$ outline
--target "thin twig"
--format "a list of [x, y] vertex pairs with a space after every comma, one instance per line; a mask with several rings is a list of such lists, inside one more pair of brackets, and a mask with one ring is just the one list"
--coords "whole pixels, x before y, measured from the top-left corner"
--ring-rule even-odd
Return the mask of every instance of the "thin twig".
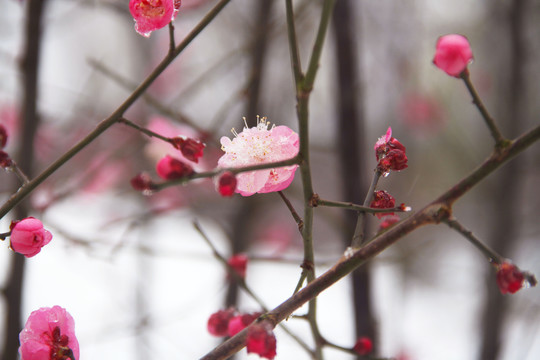
[[282, 191], [278, 191], [279, 195], [286, 205], [298, 226], [299, 231], [302, 233], [303, 223], [303, 221], [296, 211], [293, 206], [289, 200], [284, 194]]
[[496, 125], [494, 120], [489, 113], [484, 105], [472, 83], [470, 79], [469, 71], [465, 69], [460, 75], [460, 77], [464, 82], [467, 88], [473, 99], [473, 103], [476, 105], [482, 116], [492, 136], [495, 141], [497, 147], [502, 146], [506, 141], [502, 135], [500, 131]]
[[[356, 248], [363, 244], [365, 240], [365, 226], [366, 212], [359, 212], [357, 222], [351, 243], [351, 247]], [[378, 182], [382, 174], [379, 170], [376, 170], [373, 177], [372, 181], [365, 198], [363, 206], [368, 208], [374, 196], [374, 192]]]
[[465, 237], [469, 242], [482, 252], [487, 258], [490, 263], [495, 264], [501, 264], [504, 262], [504, 258], [486, 245], [479, 239], [469, 230], [462, 225], [456, 218], [452, 217], [443, 220], [449, 227], [455, 230]]
[[314, 205], [317, 206], [335, 207], [367, 213], [375, 213], [398, 212], [407, 212], [413, 210], [408, 207], [398, 207], [382, 209], [377, 208], [373, 208], [348, 202], [333, 201], [321, 199], [320, 198], [316, 200]]
[[171, 139], [167, 137], [165, 137], [146, 128], [144, 128], [123, 117], [118, 120], [119, 123], [122, 123], [139, 131], [145, 135], [152, 137], [157, 138], [166, 142], [171, 143]]
[[172, 20], [169, 24], [168, 28], [169, 30], [169, 52], [170, 56], [173, 56], [176, 44], [175, 42], [174, 27], [173, 22]]

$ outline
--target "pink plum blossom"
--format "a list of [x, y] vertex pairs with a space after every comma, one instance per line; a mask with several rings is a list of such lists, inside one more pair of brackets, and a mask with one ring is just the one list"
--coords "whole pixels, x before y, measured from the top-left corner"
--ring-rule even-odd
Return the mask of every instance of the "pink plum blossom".
[[59, 306], [55, 306], [51, 308], [44, 307], [32, 312], [19, 336], [20, 344], [19, 352], [21, 356], [21, 360], [66, 360], [70, 359], [79, 360], [79, 346], [74, 329], [75, 327], [73, 318], [65, 309]]
[[437, 67], [446, 72], [449, 76], [459, 77], [461, 73], [465, 71], [468, 65], [473, 59], [473, 55], [467, 38], [461, 35], [455, 34], [450, 34], [439, 37], [436, 46], [436, 50], [433, 62]]
[[168, 25], [176, 16], [181, 4], [181, 0], [130, 0], [129, 7], [131, 13], [136, 23], [135, 28], [138, 33], [145, 37], [150, 37], [151, 32], [162, 28]]
[[41, 221], [32, 217], [29, 217], [19, 221], [13, 221], [11, 224], [10, 246], [14, 251], [23, 255], [28, 258], [32, 257], [39, 253], [42, 247], [48, 244], [52, 238], [52, 234], [48, 231], [44, 229]]
[[[266, 117], [258, 120], [257, 126], [252, 128], [245, 127], [241, 133], [232, 132], [235, 136], [232, 140], [227, 137], [221, 137], [222, 150], [226, 152], [218, 161], [218, 166], [222, 168], [237, 168], [246, 166], [273, 162], [290, 159], [297, 155], [299, 148], [299, 137], [295, 132], [286, 126], [274, 126], [268, 129], [270, 123], [266, 121]], [[244, 196], [248, 196], [258, 193], [265, 193], [279, 191], [288, 187], [292, 181], [298, 165], [294, 165], [277, 168], [267, 169], [236, 174], [237, 182], [236, 192]]]

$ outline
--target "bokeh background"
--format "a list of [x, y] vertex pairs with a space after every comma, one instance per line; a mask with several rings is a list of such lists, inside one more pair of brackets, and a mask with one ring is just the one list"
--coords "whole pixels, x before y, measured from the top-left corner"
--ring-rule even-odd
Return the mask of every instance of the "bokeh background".
[[[83, 359], [196, 359], [220, 343], [205, 331], [209, 314], [234, 303], [241, 311], [258, 311], [259, 306], [227, 280], [225, 271], [192, 224], [196, 219], [223, 256], [245, 251], [250, 257], [246, 282], [272, 308], [291, 295], [300, 274], [302, 244], [295, 222], [277, 194], [221, 199], [209, 179], [145, 196], [129, 188], [129, 179], [142, 170], [156, 178], [154, 167], [158, 158], [175, 150], [118, 123], [33, 192], [26, 206], [30, 214], [40, 218], [55, 238], [39, 255], [24, 262], [21, 322], [38, 307], [61, 305], [74, 316]], [[437, 0], [395, 1], [337, 0], [310, 105], [312, 170], [315, 190], [325, 199], [362, 202], [375, 166], [373, 144], [391, 125], [395, 136], [407, 147], [410, 168], [381, 180], [378, 187], [417, 210], [478, 166], [491, 152], [492, 140], [463, 83], [435, 68], [431, 62], [437, 37], [455, 32], [468, 36], [476, 59], [470, 67], [472, 80], [506, 137], [513, 137], [538, 124], [540, 84], [540, 2], [523, 0], [442, 2]], [[503, 297], [495, 286], [494, 272], [482, 255], [459, 235], [442, 225], [419, 229], [369, 263], [353, 283], [350, 276], [320, 296], [318, 314], [323, 336], [340, 345], [352, 346], [358, 334], [374, 336], [378, 356], [403, 360], [531, 360], [540, 358], [540, 293], [534, 288]], [[234, 0], [187, 48], [125, 116], [132, 121], [170, 135], [183, 134], [203, 138], [208, 146], [199, 169], [213, 169], [220, 155], [219, 138], [243, 127], [242, 116], [252, 125], [257, 114], [297, 130], [294, 89], [287, 41], [284, 0]], [[34, 141], [34, 176], [110, 114], [166, 54], [169, 44], [167, 28], [154, 32], [148, 40], [135, 32], [127, 0], [46, 0], [42, 20], [37, 107], [41, 123]], [[455, 205], [454, 215], [480, 238], [521, 267], [539, 275], [540, 148], [535, 145], [471, 191]], [[27, 1], [0, 0], [0, 122], [11, 131], [7, 151], [14, 154], [29, 146], [19, 127], [24, 105], [23, 72], [20, 65], [24, 47]], [[315, 242], [318, 274], [340, 257], [352, 231], [349, 215], [336, 209], [318, 208], [315, 214]], [[321, 9], [321, 0], [294, 0], [302, 64], [307, 65]], [[211, 0], [185, 0], [174, 23], [176, 40], [182, 39], [217, 1]], [[14, 276], [16, 255], [3, 241], [0, 253], [0, 287], [6, 289]], [[308, 359], [308, 354], [278, 328], [278, 359]], [[3, 171], [0, 175], [0, 200], [5, 201], [17, 187], [14, 175]], [[312, 343], [307, 323], [292, 318], [286, 324], [308, 343]], [[301, 214], [301, 183], [297, 178], [285, 193]], [[10, 308], [4, 291], [0, 308], [2, 324], [7, 324]], [[353, 359], [351, 355], [327, 348], [328, 359]], [[0, 221], [0, 233], [7, 230], [15, 212]], [[6, 349], [7, 326], [1, 326], [0, 349]], [[369, 233], [375, 233], [379, 222], [373, 217]], [[241, 351], [237, 359], [258, 358]], [[3, 360], [16, 360], [4, 351]]]

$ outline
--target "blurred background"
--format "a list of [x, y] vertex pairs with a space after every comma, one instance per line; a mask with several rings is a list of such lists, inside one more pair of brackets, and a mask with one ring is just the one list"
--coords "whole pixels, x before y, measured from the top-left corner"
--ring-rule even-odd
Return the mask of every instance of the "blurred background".
[[[0, 285], [2, 289], [0, 343], [4, 360], [16, 360], [16, 337], [30, 312], [44, 306], [64, 306], [75, 319], [82, 359], [193, 359], [201, 357], [220, 342], [205, 330], [208, 316], [230, 305], [248, 313], [260, 308], [230, 280], [192, 223], [196, 219], [223, 256], [248, 253], [247, 283], [272, 309], [291, 295], [301, 273], [302, 243], [294, 220], [277, 193], [222, 199], [208, 179], [145, 196], [129, 187], [129, 179], [145, 170], [156, 180], [155, 163], [167, 153], [177, 155], [177, 150], [117, 123], [39, 187], [26, 202], [0, 221], [0, 232], [8, 231], [10, 221], [27, 214], [40, 218], [55, 238], [37, 257], [26, 259], [8, 250], [9, 241], [0, 243]], [[324, 199], [362, 203], [376, 164], [372, 146], [390, 125], [396, 138], [407, 147], [410, 168], [380, 180], [378, 188], [387, 190], [400, 202], [418, 210], [478, 166], [491, 152], [493, 142], [463, 83], [434, 67], [431, 62], [437, 37], [451, 32], [468, 36], [476, 60], [469, 67], [473, 82], [506, 137], [515, 137], [538, 123], [540, 84], [540, 2], [523, 0], [442, 2], [437, 0], [395, 1], [337, 0], [310, 105], [312, 173], [315, 191]], [[460, 235], [441, 225], [418, 229], [319, 297], [318, 317], [323, 336], [341, 346], [352, 347], [358, 335], [374, 337], [376, 356], [406, 360], [531, 360], [540, 358], [540, 294], [537, 288], [523, 290], [509, 297], [498, 293], [494, 271], [482, 255]], [[166, 54], [170, 43], [167, 29], [156, 31], [147, 39], [136, 33], [127, 0], [41, 0], [41, 29], [27, 39], [27, 24], [37, 24], [28, 13], [29, 1], [0, 0], [0, 123], [10, 131], [6, 151], [34, 177], [111, 114]], [[189, 46], [126, 114], [127, 119], [168, 136], [182, 134], [204, 140], [207, 146], [198, 170], [212, 169], [221, 155], [219, 138], [243, 127], [243, 115], [252, 126], [258, 114], [297, 131], [294, 88], [287, 41], [284, 0], [234, 0]], [[535, 145], [464, 196], [454, 207], [454, 215], [480, 238], [523, 269], [539, 274], [540, 148]], [[331, 266], [342, 254], [354, 228], [354, 214], [330, 208], [316, 208], [314, 235], [318, 275]], [[302, 64], [306, 66], [318, 24], [322, 1], [298, 0], [294, 1]], [[176, 41], [181, 40], [215, 4], [216, 0], [184, 0], [174, 24]], [[276, 359], [309, 359], [309, 355], [279, 328]], [[27, 51], [32, 40], [38, 40], [37, 90], [33, 96]], [[0, 199], [3, 203], [18, 187], [14, 174], [0, 172]], [[284, 192], [301, 215], [303, 209], [300, 174]], [[286, 324], [308, 344], [312, 344], [308, 324], [292, 318]], [[328, 359], [353, 359], [351, 355], [325, 348]], [[32, 117], [37, 128], [35, 136], [21, 124]], [[369, 234], [375, 234], [380, 221], [370, 216]], [[241, 351], [237, 359], [259, 358]]]

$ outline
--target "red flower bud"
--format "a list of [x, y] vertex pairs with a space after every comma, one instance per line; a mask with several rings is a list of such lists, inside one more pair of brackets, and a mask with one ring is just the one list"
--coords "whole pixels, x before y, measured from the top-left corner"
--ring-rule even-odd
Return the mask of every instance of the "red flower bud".
[[497, 273], [496, 278], [497, 284], [502, 294], [506, 294], [509, 293], [513, 294], [520, 290], [523, 286], [525, 277], [518, 267], [509, 262], [505, 262], [497, 266]]
[[233, 270], [242, 278], [245, 278], [246, 274], [248, 258], [247, 255], [243, 254], [237, 254], [228, 259], [228, 263]]
[[225, 172], [219, 177], [217, 185], [218, 191], [221, 195], [225, 197], [229, 197], [233, 195], [236, 189], [237, 184], [237, 180], [235, 175], [233, 173], [229, 172]]
[[228, 309], [226, 310], [220, 310], [210, 316], [207, 323], [207, 330], [211, 335], [219, 337], [223, 337], [228, 335], [228, 330], [229, 322], [234, 315], [234, 309]]
[[[374, 197], [370, 205], [371, 208], [380, 209], [395, 208], [395, 199], [387, 192], [383, 190], [379, 190], [374, 192]], [[392, 212], [388, 213], [374, 213], [379, 219], [384, 216], [391, 215], [395, 215]]]
[[408, 167], [407, 163], [408, 161], [406, 154], [406, 150], [405, 146], [392, 136], [392, 129], [389, 127], [386, 134], [378, 139], [374, 147], [376, 159], [378, 162], [377, 168], [381, 173], [386, 174], [391, 170], [396, 171], [402, 170]]
[[191, 175], [194, 172], [191, 166], [177, 159], [167, 155], [159, 161], [156, 167], [156, 171], [160, 177], [166, 180], [172, 180], [177, 179]]
[[272, 360], [276, 355], [276, 338], [269, 324], [258, 323], [251, 326], [248, 331], [246, 343], [247, 353], [255, 353], [262, 357]]
[[135, 190], [139, 191], [148, 192], [153, 190], [154, 189], [154, 185], [149, 174], [144, 172], [137, 175], [130, 180], [131, 185]]
[[195, 139], [178, 136], [170, 139], [174, 147], [182, 152], [182, 155], [187, 159], [198, 164], [199, 158], [203, 156], [203, 150], [206, 146], [205, 144]]
[[354, 352], [355, 352], [360, 355], [365, 355], [369, 354], [372, 350], [373, 349], [373, 345], [371, 339], [368, 337], [359, 337], [353, 348]]

